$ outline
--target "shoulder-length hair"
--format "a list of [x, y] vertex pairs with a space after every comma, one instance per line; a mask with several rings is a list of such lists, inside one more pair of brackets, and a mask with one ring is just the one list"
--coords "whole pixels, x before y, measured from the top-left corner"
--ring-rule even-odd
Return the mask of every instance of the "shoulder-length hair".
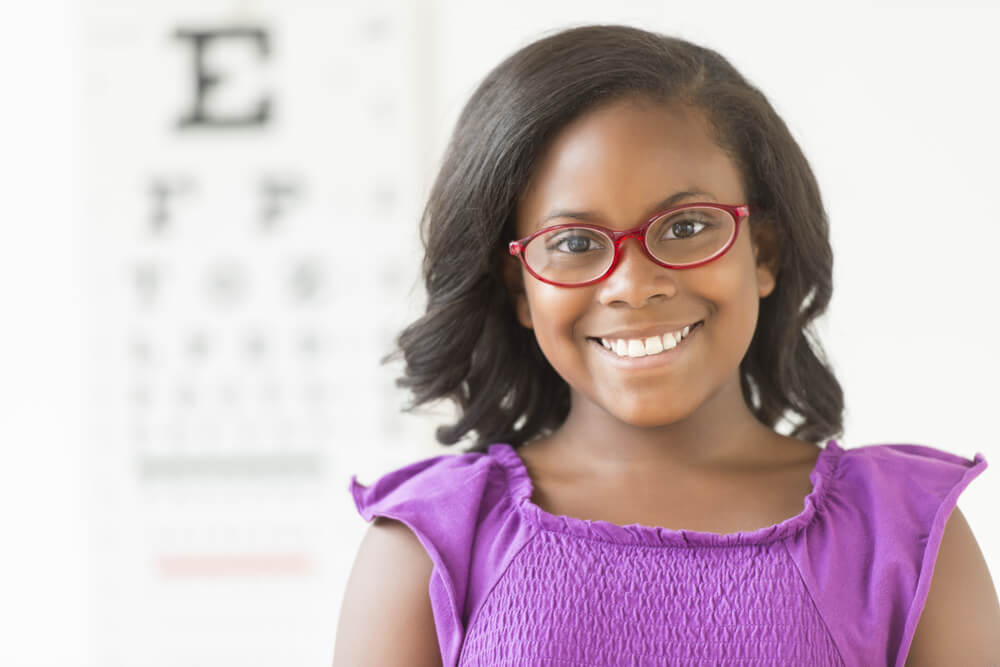
[[403, 355], [406, 368], [396, 384], [411, 391], [409, 410], [438, 399], [452, 399], [459, 409], [457, 422], [437, 428], [437, 441], [449, 445], [474, 432], [476, 442], [466, 451], [484, 451], [489, 443], [506, 442], [516, 446], [562, 425], [570, 406], [569, 387], [545, 359], [531, 330], [520, 325], [501, 272], [509, 241], [515, 237], [515, 211], [537, 159], [557, 132], [595, 105], [631, 95], [689, 104], [704, 111], [721, 147], [741, 170], [751, 212], [772, 226], [778, 252], [778, 276], [775, 290], [761, 302], [757, 327], [740, 369], [742, 394], [756, 419], [774, 429], [783, 419], [794, 426], [791, 436], [814, 442], [842, 433], [843, 392], [808, 326], [827, 308], [832, 292], [832, 258], [826, 215], [815, 178], [803, 153], [765, 96], [716, 51], [674, 38], [626, 26], [585, 26], [562, 31], [534, 42], [515, 52], [486, 76], [466, 104], [458, 120], [422, 216], [421, 236], [425, 251], [422, 271], [427, 294], [426, 312], [399, 334], [396, 349], [386, 360]]

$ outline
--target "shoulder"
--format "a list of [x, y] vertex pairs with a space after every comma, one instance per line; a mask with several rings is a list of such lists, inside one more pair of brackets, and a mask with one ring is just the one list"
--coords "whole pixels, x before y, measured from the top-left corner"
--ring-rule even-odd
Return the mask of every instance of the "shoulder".
[[911, 444], [869, 444], [843, 448], [835, 441], [830, 441], [836, 444], [845, 460], [860, 461], [876, 464], [889, 462], [940, 467], [960, 467], [965, 468], [984, 459], [981, 454], [976, 454], [974, 459], [969, 459], [942, 449], [925, 445]]
[[[334, 667], [393, 664], [405, 664], [423, 667], [439, 667], [443, 662], [435, 630], [432, 606], [428, 590], [433, 564], [415, 536], [405, 525], [393, 520], [376, 518], [364, 536], [348, 579], [341, 608], [335, 644]], [[384, 641], [386, 636], [392, 636], [392, 641]]]
[[445, 454], [422, 459], [385, 473], [369, 485], [360, 484], [353, 475], [350, 482], [350, 490], [359, 512], [368, 521], [385, 511], [405, 510], [416, 508], [425, 510], [439, 506], [457, 510], [465, 503], [477, 500], [479, 496], [494, 487], [502, 487], [506, 479], [503, 467], [494, 454], [499, 445], [491, 445], [488, 452], [468, 452], [460, 454]]
[[987, 468], [987, 462], [981, 453], [976, 453], [973, 460], [930, 446], [906, 444], [879, 444], [839, 449], [831, 464], [830, 479], [826, 490], [826, 508], [833, 520], [862, 527], [873, 549], [880, 551], [897, 550], [906, 544], [912, 558], [916, 559], [922, 577], [926, 577], [943, 534], [946, 522], [956, 508], [958, 498], [971, 482]]
[[[885, 657], [888, 664], [902, 667], [912, 644], [915, 658], [946, 628], [927, 630], [919, 647], [914, 637], [919, 621], [929, 628], [938, 622], [933, 607], [951, 607], [940, 615], [965, 619], [969, 615], [957, 612], [957, 606], [966, 605], [968, 611], [990, 605], [992, 600], [971, 596], [994, 595], [981, 554], [956, 504], [961, 493], [988, 465], [979, 452], [972, 460], [937, 448], [910, 444], [876, 444], [841, 449], [835, 441], [830, 441], [815, 478], [817, 518], [788, 545], [818, 603], [836, 620], [829, 628], [841, 650], [859, 660], [876, 655]], [[967, 576], [965, 598], [937, 601], [928, 597], [933, 578], [935, 589], [955, 588], [948, 576]], [[922, 664], [971, 664], [946, 660], [941, 663], [938, 654]], [[960, 641], [976, 647], [974, 636], [959, 634]], [[995, 626], [995, 610], [983, 616]], [[937, 644], [956, 655], [952, 644]], [[927, 616], [921, 621], [926, 602]]]
[[[368, 522], [378, 517], [394, 520], [406, 526], [434, 563], [439, 584], [457, 612], [465, 592], [464, 587], [471, 547], [483, 531], [489, 529], [493, 518], [488, 510], [501, 506], [508, 491], [508, 476], [505, 468], [492, 453], [468, 452], [461, 454], [448, 454], [423, 459], [386, 473], [367, 486], [358, 483], [355, 476], [351, 477], [350, 491], [359, 514]], [[495, 454], [497, 445], [489, 448]]]
[[912, 500], [925, 501], [939, 509], [942, 501], [956, 498], [966, 485], [986, 468], [987, 464], [982, 454], [977, 453], [973, 459], [968, 459], [953, 453], [929, 446], [910, 444], [878, 444], [860, 446], [839, 450], [834, 477], [841, 485], [851, 485], [865, 488], [870, 494], [903, 494]]
[[1000, 664], [1000, 603], [985, 560], [971, 529], [961, 511], [956, 507], [946, 523], [926, 600], [905, 665], [915, 667], [948, 664]]
[[[853, 489], [874, 532], [884, 536], [883, 556], [902, 545], [911, 545], [913, 580], [909, 583], [899, 656], [906, 656], [906, 665], [981, 664], [1000, 660], [1000, 613], [995, 588], [981, 550], [966, 519], [957, 506], [957, 500], [968, 484], [988, 466], [981, 452], [969, 459], [935, 447], [912, 444], [877, 444], [844, 450], [838, 476], [843, 487]], [[900, 559], [903, 553], [892, 551], [893, 558]]]
[[[409, 614], [421, 614], [412, 647], [418, 656], [423, 642], [436, 638], [439, 659], [452, 665], [460, 650], [473, 587], [476, 583], [476, 547], [488, 546], [512, 513], [511, 488], [514, 471], [501, 452], [506, 445], [490, 445], [487, 451], [442, 455], [425, 458], [390, 471], [364, 486], [352, 475], [349, 488], [358, 512], [371, 525], [360, 548], [343, 614], [349, 614], [383, 630], [388, 622], [392, 637], [406, 625]], [[384, 659], [358, 663], [358, 653], [352, 653], [352, 658], [341, 664], [426, 664], [408, 659], [395, 660], [383, 653]], [[358, 639], [361, 629], [343, 630], [347, 646], [360, 648], [377, 639], [368, 634], [363, 642]], [[378, 651], [394, 651], [395, 647], [379, 647]], [[347, 620], [350, 628], [363, 621]]]

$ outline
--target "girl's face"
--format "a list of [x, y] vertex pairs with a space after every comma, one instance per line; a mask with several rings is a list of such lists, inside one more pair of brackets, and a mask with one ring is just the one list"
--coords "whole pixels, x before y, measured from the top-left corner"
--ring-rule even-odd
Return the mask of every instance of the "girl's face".
[[[755, 217], [753, 212], [740, 225], [738, 238], [724, 256], [694, 269], [673, 270], [657, 266], [645, 256], [634, 237], [624, 242], [620, 263], [607, 279], [591, 286], [567, 288], [542, 283], [523, 270], [515, 258], [510, 256], [506, 276], [521, 324], [533, 329], [542, 352], [571, 389], [573, 410], [595, 406], [620, 420], [639, 427], [667, 425], [686, 418], [726, 387], [739, 393], [738, 367], [751, 342], [757, 321], [759, 300], [772, 292], [776, 281], [771, 268], [757, 265], [758, 242], [752, 242], [748, 222]], [[662, 208], [664, 201], [680, 192], [700, 193], [681, 196], [670, 205], [701, 201], [735, 204], [747, 204], [739, 170], [713, 140], [701, 111], [687, 107], [621, 99], [593, 110], [566, 126], [543, 153], [517, 211], [517, 238], [522, 238], [543, 227], [581, 219], [618, 230], [636, 227]], [[621, 359], [601, 345], [598, 338], [645, 338], [701, 322], [670, 354]]]

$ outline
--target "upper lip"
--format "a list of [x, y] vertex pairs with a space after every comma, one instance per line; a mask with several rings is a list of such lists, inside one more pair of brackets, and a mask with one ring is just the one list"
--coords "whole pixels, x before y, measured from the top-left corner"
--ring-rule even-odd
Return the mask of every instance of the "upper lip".
[[623, 339], [643, 339], [668, 333], [683, 330], [685, 326], [692, 326], [701, 320], [694, 320], [685, 323], [677, 324], [661, 324], [645, 326], [646, 327], [622, 329], [592, 337], [597, 338], [603, 338], [608, 340]]

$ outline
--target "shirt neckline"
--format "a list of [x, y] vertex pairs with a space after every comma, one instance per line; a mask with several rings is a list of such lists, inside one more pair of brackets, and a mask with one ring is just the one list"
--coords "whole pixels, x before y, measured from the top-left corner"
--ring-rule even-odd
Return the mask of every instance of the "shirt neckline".
[[754, 530], [723, 534], [682, 529], [678, 530], [636, 523], [624, 526], [601, 520], [590, 520], [548, 513], [530, 500], [534, 487], [523, 461], [513, 446], [507, 443], [495, 443], [488, 446], [488, 454], [502, 464], [507, 474], [507, 487], [517, 510], [525, 519], [539, 528], [552, 532], [572, 535], [583, 538], [628, 545], [687, 547], [728, 547], [764, 544], [787, 538], [801, 531], [812, 521], [825, 498], [830, 480], [844, 451], [835, 440], [830, 439], [822, 449], [809, 476], [813, 489], [803, 500], [803, 511], [779, 523]]

